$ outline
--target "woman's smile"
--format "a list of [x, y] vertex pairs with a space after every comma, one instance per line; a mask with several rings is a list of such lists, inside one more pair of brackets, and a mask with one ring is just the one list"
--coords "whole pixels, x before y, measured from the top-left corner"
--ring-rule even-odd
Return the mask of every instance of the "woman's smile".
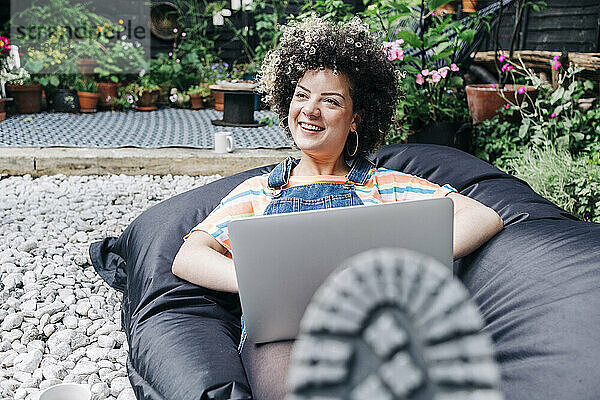
[[299, 122], [299, 126], [305, 131], [307, 131], [308, 134], [312, 134], [320, 132], [324, 130], [324, 128], [317, 125], [312, 124], [304, 122]]

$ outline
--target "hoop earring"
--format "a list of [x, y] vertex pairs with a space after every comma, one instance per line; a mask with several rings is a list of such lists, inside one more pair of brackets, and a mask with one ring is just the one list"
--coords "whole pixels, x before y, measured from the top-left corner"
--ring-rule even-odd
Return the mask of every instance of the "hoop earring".
[[347, 144], [346, 147], [346, 152], [348, 156], [348, 157], [352, 157], [356, 155], [358, 148], [359, 144], [359, 140], [358, 133], [355, 131], [350, 131], [350, 133], [354, 133], [356, 137], [356, 144], [353, 152], [351, 154], [348, 150]]
[[289, 118], [287, 117], [289, 116], [285, 116], [283, 119], [279, 120], [278, 125], [281, 129], [285, 131], [288, 128], [284, 127], [283, 122], [284, 121]]

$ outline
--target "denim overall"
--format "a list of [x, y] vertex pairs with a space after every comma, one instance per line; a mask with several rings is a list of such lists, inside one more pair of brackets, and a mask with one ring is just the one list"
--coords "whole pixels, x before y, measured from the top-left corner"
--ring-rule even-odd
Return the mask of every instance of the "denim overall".
[[[298, 186], [282, 189], [287, 183], [292, 169], [298, 164], [298, 160], [288, 157], [274, 168], [268, 176], [268, 186], [273, 192], [273, 197], [262, 215], [278, 214], [362, 205], [363, 203], [354, 190], [354, 185], [365, 185], [369, 172], [373, 165], [370, 161], [362, 157], [355, 158], [345, 183], [334, 183], [324, 182]], [[243, 316], [241, 322], [242, 330], [240, 343], [238, 348], [240, 354], [247, 336]]]

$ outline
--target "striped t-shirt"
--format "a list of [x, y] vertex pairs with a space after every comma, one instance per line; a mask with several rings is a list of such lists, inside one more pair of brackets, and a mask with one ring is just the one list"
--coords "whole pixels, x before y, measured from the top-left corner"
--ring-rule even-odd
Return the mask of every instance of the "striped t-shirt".
[[[230, 256], [231, 248], [228, 231], [228, 225], [231, 220], [235, 219], [262, 215], [273, 197], [273, 190], [269, 188], [267, 184], [269, 173], [263, 175], [250, 178], [243, 182], [231, 191], [207, 217], [190, 231], [186, 238], [194, 231], [203, 231], [211, 235], [229, 251], [228, 256]], [[355, 185], [355, 192], [365, 205], [374, 205], [383, 203], [444, 197], [450, 193], [457, 190], [447, 184], [441, 187], [422, 178], [396, 171], [383, 168], [372, 168], [369, 172], [368, 179], [364, 185]], [[345, 183], [346, 176], [321, 175], [314, 176], [290, 176], [287, 184], [284, 188], [322, 182]]]

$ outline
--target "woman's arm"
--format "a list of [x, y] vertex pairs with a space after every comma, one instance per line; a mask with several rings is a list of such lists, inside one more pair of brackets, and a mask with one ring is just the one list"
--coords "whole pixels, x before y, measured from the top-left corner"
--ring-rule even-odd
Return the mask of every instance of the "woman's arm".
[[237, 293], [238, 288], [234, 265], [232, 260], [224, 255], [228, 250], [210, 235], [202, 231], [193, 231], [180, 248], [174, 260], [172, 267], [172, 273], [182, 279], [203, 287], [215, 290]]
[[462, 257], [470, 253], [475, 250], [504, 228], [503, 222], [499, 215], [492, 209], [466, 196], [454, 192], [446, 196], [453, 200], [454, 206], [454, 231], [453, 235], [454, 245], [454, 259]]

